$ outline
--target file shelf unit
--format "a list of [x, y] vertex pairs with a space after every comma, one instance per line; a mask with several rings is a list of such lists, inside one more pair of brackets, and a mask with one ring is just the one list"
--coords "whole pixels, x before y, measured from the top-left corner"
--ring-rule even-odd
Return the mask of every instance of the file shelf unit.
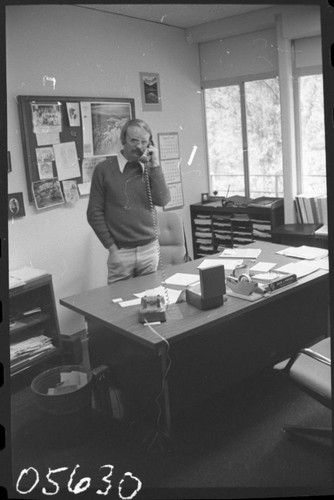
[[253, 242], [255, 240], [268, 241], [272, 241], [271, 231], [276, 227], [284, 224], [284, 208], [283, 199], [279, 198], [269, 198], [265, 197], [250, 201], [247, 205], [241, 206], [236, 205], [232, 206], [223, 206], [221, 200], [205, 203], [198, 203], [190, 205], [194, 259], [198, 258], [221, 251], [225, 248], [232, 248]]
[[13, 288], [9, 292], [10, 328], [10, 347], [11, 351], [10, 362], [10, 367], [11, 377], [40, 363], [48, 361], [56, 356], [60, 357], [61, 353], [60, 344], [60, 334], [51, 275], [47, 274], [40, 277]]

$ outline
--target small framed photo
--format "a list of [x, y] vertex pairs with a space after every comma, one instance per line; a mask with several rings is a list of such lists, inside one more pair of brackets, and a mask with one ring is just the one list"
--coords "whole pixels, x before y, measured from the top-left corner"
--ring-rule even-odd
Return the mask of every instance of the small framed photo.
[[21, 192], [17, 192], [19, 193], [8, 194], [8, 218], [16, 218], [25, 216], [25, 211], [23, 197], [23, 193]]
[[142, 107], [143, 111], [161, 111], [162, 109], [161, 93], [160, 84], [160, 78], [158, 73], [150, 73], [140, 72], [140, 82], [142, 102]]
[[207, 203], [209, 200], [209, 194], [207, 193], [202, 193], [201, 195], [201, 199], [202, 203]]
[[7, 151], [7, 167], [8, 167], [7, 171], [10, 172], [12, 171], [11, 159], [11, 155], [9, 151]]

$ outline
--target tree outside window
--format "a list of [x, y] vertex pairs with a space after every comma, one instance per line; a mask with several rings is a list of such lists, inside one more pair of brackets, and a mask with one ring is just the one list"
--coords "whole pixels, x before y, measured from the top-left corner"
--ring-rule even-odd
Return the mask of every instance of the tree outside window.
[[247, 82], [236, 85], [214, 88], [205, 90], [205, 103], [210, 181], [210, 192], [217, 191], [220, 196], [237, 194], [253, 198], [261, 196], [283, 196], [282, 149], [279, 85], [278, 78]]

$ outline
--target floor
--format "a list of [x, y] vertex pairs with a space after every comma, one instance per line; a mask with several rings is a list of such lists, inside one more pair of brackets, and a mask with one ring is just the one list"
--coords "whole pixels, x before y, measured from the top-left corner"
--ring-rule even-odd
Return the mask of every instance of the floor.
[[[40, 488], [46, 487], [48, 491], [54, 491], [55, 485], [47, 482], [46, 475], [49, 469], [62, 469], [53, 475], [59, 482], [64, 498], [71, 498], [69, 491], [83, 477], [90, 478], [88, 492], [98, 489], [105, 491], [108, 483], [102, 477], [112, 470], [112, 490], [115, 499], [118, 485], [126, 480], [131, 491], [141, 483], [142, 492], [138, 492], [138, 498], [203, 498], [204, 493], [207, 498], [245, 498], [267, 496], [289, 496], [293, 493], [310, 494], [334, 491], [332, 449], [328, 441], [291, 440], [281, 429], [285, 422], [296, 422], [304, 424], [327, 425], [331, 424], [331, 413], [292, 385], [280, 374], [267, 371], [240, 385], [237, 390], [225, 393], [203, 405], [189, 409], [174, 420], [174, 440], [167, 441], [161, 428], [160, 432], [143, 421], [133, 424], [104, 418], [95, 412], [88, 420], [82, 416], [74, 420], [49, 418], [36, 407], [29, 387], [17, 390], [12, 397], [12, 468], [14, 485], [24, 468], [33, 467], [39, 476], [38, 484], [27, 498], [46, 498]], [[27, 491], [35, 473], [32, 469], [20, 482], [20, 489]], [[82, 482], [83, 489], [89, 484]]]

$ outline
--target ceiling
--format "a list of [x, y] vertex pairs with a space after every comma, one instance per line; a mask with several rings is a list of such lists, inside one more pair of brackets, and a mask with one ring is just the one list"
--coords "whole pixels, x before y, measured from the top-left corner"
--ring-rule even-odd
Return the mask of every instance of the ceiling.
[[226, 18], [270, 7], [272, 4], [253, 5], [237, 4], [226, 4], [221, 2], [213, 4], [151, 4], [118, 4], [114, 3], [108, 4], [77, 4], [78, 6], [101, 11], [153, 22], [184, 29], [188, 29], [203, 24], [220, 19]]

